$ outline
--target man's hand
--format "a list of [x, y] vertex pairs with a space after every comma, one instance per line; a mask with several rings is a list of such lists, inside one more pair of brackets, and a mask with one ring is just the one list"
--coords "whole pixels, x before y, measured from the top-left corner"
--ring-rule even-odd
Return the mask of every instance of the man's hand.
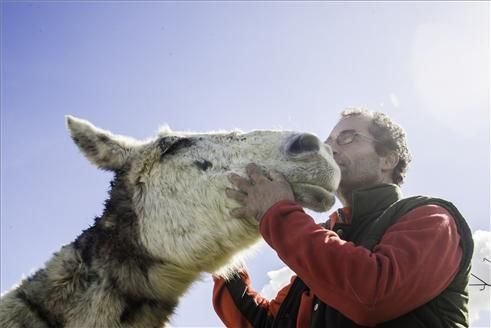
[[247, 165], [246, 170], [250, 180], [242, 177], [236, 174], [229, 175], [229, 180], [240, 190], [236, 190], [227, 188], [226, 192], [227, 196], [239, 202], [243, 207], [233, 209], [231, 212], [232, 215], [239, 218], [252, 217], [259, 221], [268, 209], [276, 203], [282, 200], [294, 200], [293, 192], [288, 182], [281, 173], [273, 170], [269, 172], [270, 178], [263, 175], [257, 165], [252, 163]]

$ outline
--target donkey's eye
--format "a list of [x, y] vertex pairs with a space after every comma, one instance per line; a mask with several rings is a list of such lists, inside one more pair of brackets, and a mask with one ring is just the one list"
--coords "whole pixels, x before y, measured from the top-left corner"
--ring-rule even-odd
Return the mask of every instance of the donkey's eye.
[[205, 171], [209, 168], [212, 167], [213, 167], [213, 165], [210, 161], [203, 159], [199, 160], [197, 160], [193, 162], [200, 170]]

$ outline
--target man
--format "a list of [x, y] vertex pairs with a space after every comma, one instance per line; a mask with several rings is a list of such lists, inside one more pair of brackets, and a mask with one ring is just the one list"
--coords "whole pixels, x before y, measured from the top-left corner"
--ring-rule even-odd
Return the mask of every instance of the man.
[[404, 131], [384, 114], [355, 109], [344, 111], [325, 143], [332, 148], [334, 158], [340, 167], [342, 175], [337, 195], [344, 207], [333, 214], [325, 225], [317, 225], [295, 201], [289, 183], [280, 175], [275, 173], [266, 178], [255, 165], [249, 165], [247, 169], [250, 180], [234, 175], [230, 179], [239, 190], [227, 190], [228, 196], [238, 201], [242, 206], [231, 213], [239, 218], [252, 216], [260, 221], [260, 232], [266, 241], [297, 275], [271, 302], [263, 298], [251, 288], [248, 274], [244, 270], [228, 281], [216, 277], [213, 301], [216, 312], [228, 327], [388, 327], [407, 328], [468, 327], [467, 290], [473, 246], [471, 232], [463, 218], [452, 204], [443, 200], [426, 197], [402, 198], [399, 186], [403, 183], [410, 158]]

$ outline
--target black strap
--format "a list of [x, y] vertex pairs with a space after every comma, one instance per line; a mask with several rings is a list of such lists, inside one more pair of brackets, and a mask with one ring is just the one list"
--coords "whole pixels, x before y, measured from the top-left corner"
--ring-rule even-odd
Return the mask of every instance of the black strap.
[[296, 327], [296, 323], [301, 300], [302, 293], [308, 289], [304, 282], [298, 277], [296, 277], [290, 288], [288, 293], [281, 305], [272, 326], [274, 328], [292, 328]]
[[226, 282], [226, 286], [230, 293], [235, 304], [238, 309], [246, 319], [250, 322], [253, 327], [261, 328], [272, 327], [273, 318], [268, 315], [268, 310], [259, 306], [251, 296], [246, 293], [247, 286], [238, 274], [230, 280]]

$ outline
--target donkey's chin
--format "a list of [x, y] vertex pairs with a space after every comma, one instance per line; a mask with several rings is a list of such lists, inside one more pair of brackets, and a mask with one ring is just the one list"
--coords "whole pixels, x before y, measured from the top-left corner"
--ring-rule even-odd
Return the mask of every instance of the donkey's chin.
[[335, 202], [335, 198], [334, 193], [320, 186], [311, 184], [303, 183], [293, 183], [292, 185], [293, 193], [294, 191], [295, 200], [303, 206], [317, 212], [324, 212], [328, 210], [333, 206]]

